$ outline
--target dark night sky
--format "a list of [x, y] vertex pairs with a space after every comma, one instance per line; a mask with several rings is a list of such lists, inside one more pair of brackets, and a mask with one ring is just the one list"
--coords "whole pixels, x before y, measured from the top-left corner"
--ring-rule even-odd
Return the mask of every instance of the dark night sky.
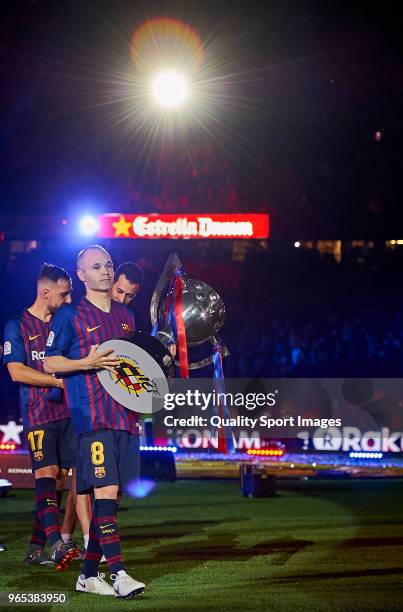
[[[128, 182], [135, 172], [141, 172], [143, 162], [138, 153], [142, 144], [125, 122], [115, 125], [111, 118], [129, 103], [110, 98], [126, 91], [128, 71], [132, 70], [129, 47], [132, 32], [147, 18], [161, 15], [179, 18], [197, 29], [205, 46], [206, 64], [214, 65], [211, 75], [220, 77], [218, 94], [237, 101], [229, 107], [215, 105], [211, 113], [224, 124], [222, 133], [215, 133], [231, 156], [237, 171], [254, 172], [251, 163], [257, 150], [264, 151], [271, 160], [297, 177], [296, 201], [302, 193], [322, 207], [324, 220], [328, 209], [335, 211], [334, 219], [339, 225], [371, 223], [368, 204], [373, 198], [382, 204], [375, 224], [396, 227], [403, 192], [401, 155], [403, 67], [400, 23], [389, 2], [372, 6], [361, 2], [152, 2], [88, 0], [72, 1], [16, 0], [0, 3], [0, 74], [2, 94], [0, 104], [0, 161], [3, 175], [0, 202], [3, 212], [32, 209], [52, 211], [81, 196], [99, 198], [114, 210], [125, 196]], [[374, 132], [382, 130], [383, 138], [378, 144], [374, 139]]]

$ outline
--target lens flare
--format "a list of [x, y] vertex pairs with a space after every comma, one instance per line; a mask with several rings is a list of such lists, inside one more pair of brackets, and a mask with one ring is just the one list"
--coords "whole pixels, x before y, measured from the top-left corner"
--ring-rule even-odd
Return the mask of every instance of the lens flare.
[[200, 67], [204, 57], [203, 47], [197, 31], [179, 20], [163, 17], [158, 17], [146, 21], [133, 33], [131, 48], [131, 57], [137, 69], [141, 71], [149, 71], [164, 65], [170, 65], [179, 67], [187, 72], [192, 72]]

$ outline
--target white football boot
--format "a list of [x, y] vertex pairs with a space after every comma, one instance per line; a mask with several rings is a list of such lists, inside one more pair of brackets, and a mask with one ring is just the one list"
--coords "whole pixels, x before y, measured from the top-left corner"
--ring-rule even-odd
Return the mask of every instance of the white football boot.
[[114, 596], [115, 592], [110, 584], [104, 580], [104, 574], [98, 573], [97, 577], [92, 577], [86, 578], [82, 573], [79, 577], [76, 584], [76, 591], [89, 593], [103, 595], [110, 595]]
[[111, 579], [113, 582], [113, 587], [116, 597], [127, 598], [137, 596], [144, 592], [145, 584], [134, 579], [127, 574], [125, 570], [120, 570], [115, 574], [111, 574]]

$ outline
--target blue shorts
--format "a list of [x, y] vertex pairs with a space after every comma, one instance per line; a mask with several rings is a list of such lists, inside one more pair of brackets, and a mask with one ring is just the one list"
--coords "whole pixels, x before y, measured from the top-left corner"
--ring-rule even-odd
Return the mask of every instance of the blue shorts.
[[101, 429], [96, 431], [80, 434], [77, 439], [77, 492], [81, 494], [92, 492], [94, 488], [117, 485], [122, 491], [126, 490], [128, 484], [139, 481], [140, 465], [140, 453], [139, 436], [125, 431], [110, 429]]
[[76, 437], [72, 427], [70, 418], [65, 418], [60, 420], [32, 427], [28, 429], [24, 430], [31, 459], [32, 469], [36, 470], [40, 468], [55, 465], [67, 469], [75, 466], [76, 460]]

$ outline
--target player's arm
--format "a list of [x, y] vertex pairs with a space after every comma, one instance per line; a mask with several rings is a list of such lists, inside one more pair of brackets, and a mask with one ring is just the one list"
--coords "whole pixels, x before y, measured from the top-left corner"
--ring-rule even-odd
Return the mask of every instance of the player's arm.
[[104, 369], [112, 369], [120, 364], [119, 358], [111, 356], [114, 350], [98, 351], [96, 345], [92, 347], [89, 353], [86, 357], [79, 359], [71, 359], [67, 356], [74, 337], [73, 312], [71, 305], [65, 305], [56, 312], [52, 319], [51, 330], [46, 343], [45, 362], [45, 371], [51, 374], [59, 373], [66, 374], [81, 371]]
[[30, 367], [26, 365], [26, 351], [21, 331], [21, 324], [19, 320], [15, 319], [7, 322], [4, 332], [4, 347], [3, 351], [4, 359], [4, 363], [7, 367], [8, 371], [13, 382], [21, 383], [41, 387], [56, 387], [63, 388], [63, 381], [41, 371]]
[[98, 344], [91, 347], [90, 353], [85, 358], [79, 359], [70, 359], [61, 355], [45, 356], [45, 368], [48, 373], [60, 373], [65, 374], [80, 371], [106, 369], [113, 371], [120, 363], [120, 359], [112, 355], [114, 349], [110, 349], [103, 351], [98, 351]]
[[8, 362], [7, 367], [8, 371], [13, 382], [21, 383], [33, 386], [44, 387], [52, 387], [63, 388], [63, 380], [51, 375], [32, 368], [20, 362]]

